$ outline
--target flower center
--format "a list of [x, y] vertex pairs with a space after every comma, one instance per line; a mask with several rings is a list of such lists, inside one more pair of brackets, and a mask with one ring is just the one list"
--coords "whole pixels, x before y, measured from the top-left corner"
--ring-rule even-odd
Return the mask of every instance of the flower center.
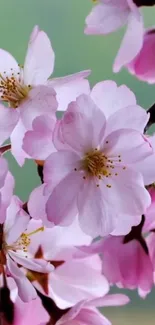
[[10, 76], [6, 76], [4, 71], [3, 76], [0, 72], [0, 92], [1, 98], [3, 101], [8, 103], [10, 107], [17, 108], [21, 103], [28, 95], [29, 91], [33, 88], [29, 85], [24, 85], [22, 79], [20, 71], [16, 76], [13, 72]]
[[18, 240], [14, 243], [12, 245], [8, 245], [5, 241], [3, 244], [4, 251], [13, 250], [13, 251], [22, 250], [25, 254], [28, 250], [28, 246], [30, 245], [31, 241], [30, 237], [34, 234], [35, 234], [41, 231], [44, 231], [44, 227], [41, 227], [29, 233], [22, 233]]
[[[74, 171], [83, 171], [86, 173], [82, 176], [84, 180], [91, 177], [95, 177], [97, 180], [105, 180], [109, 178], [118, 176], [121, 171], [122, 170], [126, 170], [126, 165], [125, 167], [122, 163], [121, 155], [117, 155], [117, 156], [111, 158], [107, 156], [101, 151], [96, 148], [95, 148], [86, 153], [84, 157], [81, 161], [80, 166], [79, 168], [74, 168]], [[110, 188], [113, 186], [105, 181], [103, 183], [107, 186], [106, 187]], [[99, 185], [97, 182], [96, 186], [99, 187]]]
[[86, 154], [82, 162], [82, 169], [85, 170], [87, 175], [90, 176], [95, 176], [100, 178], [101, 175], [105, 176], [108, 175], [109, 171], [108, 173], [107, 162], [107, 158], [100, 150], [96, 149], [86, 153]]

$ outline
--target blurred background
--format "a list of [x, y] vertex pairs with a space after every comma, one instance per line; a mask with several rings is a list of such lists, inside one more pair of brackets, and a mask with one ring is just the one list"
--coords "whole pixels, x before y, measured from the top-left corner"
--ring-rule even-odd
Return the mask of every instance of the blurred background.
[[[28, 39], [34, 25], [37, 24], [49, 35], [56, 55], [54, 77], [62, 76], [90, 68], [92, 71], [90, 78], [91, 86], [97, 82], [106, 79], [113, 79], [119, 84], [125, 84], [133, 90], [137, 97], [138, 103], [145, 108], [149, 108], [155, 100], [155, 85], [151, 86], [137, 80], [131, 76], [124, 70], [118, 74], [112, 74], [112, 67], [113, 61], [119, 47], [121, 39], [123, 35], [123, 30], [107, 36], [86, 36], [83, 31], [85, 18], [88, 14], [93, 4], [91, 0], [0, 0], [0, 47], [10, 51], [17, 59], [20, 64], [24, 63], [24, 58], [26, 50]], [[129, 294], [132, 299], [130, 305], [120, 308], [113, 308], [105, 309], [104, 312], [115, 325], [129, 325], [134, 322], [137, 325], [155, 325], [155, 319], [154, 307], [155, 297], [155, 293], [151, 293], [145, 301], [141, 300], [138, 296], [136, 292]], [[14, 174], [16, 179], [16, 192], [23, 200], [27, 200], [30, 192], [39, 182], [35, 164], [27, 161], [22, 170], [18, 167], [14, 159], [8, 154], [10, 168]], [[155, 8], [148, 8], [143, 10], [145, 19], [146, 26], [155, 25]]]

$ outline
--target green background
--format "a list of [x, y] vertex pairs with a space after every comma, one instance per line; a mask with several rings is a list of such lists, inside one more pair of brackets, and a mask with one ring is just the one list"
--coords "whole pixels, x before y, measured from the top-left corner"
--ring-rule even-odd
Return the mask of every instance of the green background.
[[[119, 47], [122, 36], [124, 31], [122, 30], [107, 36], [88, 36], [84, 35], [84, 21], [92, 6], [92, 0], [0, 0], [0, 46], [13, 54], [21, 64], [23, 63], [29, 36], [34, 25], [38, 24], [50, 37], [56, 56], [54, 76], [61, 76], [79, 71], [85, 69], [91, 69], [92, 73], [90, 77], [91, 86], [99, 81], [106, 79], [113, 79], [119, 84], [125, 84], [131, 88], [135, 93], [139, 104], [145, 108], [150, 107], [155, 100], [155, 85], [151, 86], [137, 80], [131, 76], [124, 70], [118, 74], [112, 74], [112, 63]], [[138, 324], [155, 324], [155, 314], [153, 318], [155, 296], [152, 293], [147, 300], [143, 301], [137, 298], [137, 294], [133, 294], [132, 302], [129, 306], [117, 309], [105, 310], [113, 321], [113, 325], [127, 325], [134, 321]], [[16, 192], [23, 200], [27, 200], [29, 193], [39, 182], [36, 170], [36, 166], [31, 162], [27, 162], [21, 170], [17, 165], [14, 159], [8, 155], [10, 167], [14, 174], [16, 179]], [[144, 9], [145, 25], [150, 26], [155, 24], [155, 8]]]

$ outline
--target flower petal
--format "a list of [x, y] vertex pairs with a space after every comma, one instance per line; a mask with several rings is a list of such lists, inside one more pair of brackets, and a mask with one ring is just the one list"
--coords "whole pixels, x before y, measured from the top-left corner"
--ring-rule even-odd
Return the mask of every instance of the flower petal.
[[12, 133], [10, 138], [11, 140], [11, 152], [14, 157], [19, 165], [22, 167], [25, 161], [25, 158], [28, 158], [28, 156], [26, 152], [22, 149], [23, 140], [26, 130], [21, 120], [20, 119]]
[[155, 66], [154, 62], [155, 44], [155, 29], [149, 29], [145, 31], [144, 37], [143, 46], [137, 56], [126, 66], [130, 73], [134, 75], [139, 79], [147, 82], [151, 84], [155, 83]]
[[31, 129], [32, 127], [33, 120], [37, 117], [41, 115], [46, 115], [52, 118], [55, 118], [55, 115], [57, 107], [56, 95], [55, 91], [51, 88], [43, 85], [39, 85], [34, 88], [29, 92], [29, 96], [27, 100], [23, 102], [24, 103], [20, 105], [20, 113], [21, 119], [23, 123], [27, 130]]
[[86, 23], [85, 34], [107, 34], [112, 32], [118, 29], [124, 25], [126, 24], [130, 10], [127, 5], [122, 8], [119, 7], [119, 5], [109, 5], [109, 3], [107, 4], [101, 4], [94, 6], [94, 7], [91, 12], [86, 19]]
[[144, 30], [143, 25], [143, 19], [139, 12], [139, 17], [134, 13], [130, 13], [130, 16], [126, 33], [124, 37], [120, 48], [114, 62], [113, 71], [115, 72], [119, 72], [122, 67], [127, 64], [136, 57], [136, 56], [140, 51], [143, 45], [143, 34]]
[[62, 123], [63, 125], [63, 117], [61, 120], [57, 120], [54, 130], [53, 135], [53, 141], [54, 145], [57, 150], [64, 150], [62, 151], [66, 150], [66, 151], [71, 149], [69, 145], [70, 144], [67, 144], [63, 138], [62, 129], [63, 131]]
[[21, 325], [32, 324], [33, 322], [33, 325], [44, 325], [48, 323], [50, 317], [49, 315], [43, 306], [40, 298], [38, 297], [34, 300], [31, 301], [27, 303], [22, 302], [22, 301], [18, 296], [15, 301], [14, 308], [14, 321], [13, 325]]
[[96, 269], [92, 266], [101, 262], [98, 255], [84, 259], [76, 260], [72, 261], [68, 261], [57, 268], [55, 270], [50, 276], [49, 282], [50, 286], [49, 291], [50, 289], [50, 295], [55, 301], [58, 307], [64, 309], [73, 306], [77, 303], [84, 299], [90, 299], [101, 296], [105, 295], [108, 291], [109, 287], [108, 283], [106, 279], [101, 273], [101, 272]]
[[8, 255], [7, 260], [7, 265], [11, 275], [14, 279], [17, 285], [18, 289], [18, 294], [22, 301], [23, 300], [25, 302], [31, 301], [31, 300], [36, 298], [37, 296], [37, 295], [36, 291], [33, 286], [20, 269]]
[[51, 154], [46, 160], [44, 166], [44, 182], [47, 183], [47, 188], [49, 184], [50, 190], [50, 191], [64, 178], [69, 174], [74, 171], [74, 169], [79, 167], [78, 163], [80, 159], [80, 158], [77, 154], [70, 151], [59, 151], [61, 152], [56, 152]]
[[45, 226], [49, 227], [52, 226], [52, 222], [51, 224], [47, 219], [47, 217], [45, 209], [46, 203], [48, 199], [49, 195], [44, 196], [44, 192], [46, 184], [42, 184], [42, 185], [36, 188], [31, 192], [28, 202], [28, 210], [32, 218], [37, 220], [39, 219], [43, 220]]
[[51, 43], [46, 33], [35, 26], [30, 37], [30, 39], [24, 65], [24, 81], [26, 84], [35, 85], [44, 84], [52, 73], [54, 68], [54, 63], [55, 57], [54, 52], [52, 48]]
[[97, 324], [104, 325], [111, 325], [111, 323], [105, 316], [101, 314], [101, 312], [96, 309], [87, 308], [82, 308], [75, 320], [76, 321], [80, 323], [78, 324], [93, 325], [99, 325]]
[[151, 290], [153, 283], [153, 270], [150, 259], [149, 255], [146, 253], [141, 245], [137, 240], [133, 240], [127, 243], [123, 243], [124, 237], [115, 237], [111, 236], [104, 241], [103, 252], [103, 271], [106, 275], [111, 284], [116, 284], [120, 285], [125, 288], [134, 289], [136, 288], [142, 292], [146, 294]]
[[154, 183], [155, 179], [155, 171], [154, 167], [155, 161], [155, 154], [153, 153], [152, 155], [147, 157], [143, 160], [135, 162], [134, 165], [134, 169], [138, 171], [142, 174], [144, 179], [144, 183], [145, 185], [149, 185], [153, 183]]
[[[85, 301], [83, 300], [81, 301], [71, 308], [69, 308], [68, 312], [63, 315], [57, 322], [57, 325], [61, 325], [68, 324], [71, 322], [69, 321], [74, 321], [74, 317], [75, 319], [76, 317], [79, 313], [81, 309], [85, 304]], [[43, 323], [42, 325], [44, 325]]]
[[114, 113], [115, 114], [112, 114], [108, 120], [106, 128], [106, 134], [107, 134], [120, 129], [126, 129], [124, 128], [136, 130], [142, 133], [144, 132], [144, 129], [149, 119], [149, 115], [144, 109], [137, 105], [133, 106], [130, 106], [122, 108]]
[[132, 227], [135, 226], [139, 225], [141, 221], [141, 215], [136, 216], [128, 215], [121, 215], [118, 219], [115, 230], [111, 233], [111, 235], [116, 236], [122, 236], [126, 235], [130, 232]]
[[105, 201], [101, 191], [99, 186], [98, 188], [93, 180], [89, 182], [86, 179], [84, 189], [79, 192], [78, 199], [79, 222], [82, 229], [85, 233], [93, 237], [94, 238], [97, 236], [101, 235], [102, 236], [107, 235], [113, 231], [115, 227], [116, 223], [116, 211], [115, 214], [111, 207], [111, 204], [108, 205], [106, 199]]
[[124, 167], [122, 166], [127, 166], [127, 164], [132, 164], [132, 165], [134, 169], [134, 163], [141, 161], [144, 161], [145, 158], [147, 158], [153, 154], [153, 150], [149, 141], [149, 137], [148, 139], [142, 135], [142, 134], [135, 130], [129, 129], [122, 129], [115, 131], [110, 134], [106, 137], [104, 141], [103, 150], [104, 152], [113, 163], [115, 165], [119, 168], [119, 166]]
[[9, 77], [13, 73], [17, 74], [20, 70], [20, 69], [17, 62], [13, 56], [8, 52], [2, 49], [0, 49], [0, 72], [4, 77], [8, 76]]
[[12, 259], [18, 264], [29, 270], [32, 270], [37, 272], [46, 273], [53, 271], [54, 268], [53, 265], [42, 259], [37, 258], [35, 259], [31, 258], [27, 258], [23, 256], [19, 253], [17, 252], [9, 251], [9, 254]]
[[64, 141], [74, 150], [78, 152], [85, 152], [91, 148], [98, 146], [98, 145], [103, 137], [104, 132], [106, 123], [104, 114], [102, 112], [94, 103], [90, 96], [84, 95], [80, 95], [76, 100], [76, 102], [69, 103], [68, 109], [63, 118], [61, 128], [61, 135]]
[[85, 70], [87, 71], [82, 71], [74, 74], [59, 78], [55, 78], [48, 80], [47, 84], [54, 88], [56, 92], [56, 96], [58, 103], [58, 110], [63, 111], [67, 109], [68, 104], [72, 101], [76, 100], [77, 97], [82, 94], [89, 94], [90, 92], [90, 88], [89, 83], [87, 79], [84, 79], [90, 74], [90, 70]]
[[16, 241], [20, 236], [26, 229], [29, 221], [30, 220], [30, 216], [22, 209], [22, 203], [18, 198], [14, 196], [12, 199], [11, 203], [8, 208], [7, 211], [6, 220], [4, 225], [5, 237], [7, 244], [10, 245], [16, 242]]
[[[128, 167], [124, 170], [119, 169], [115, 169], [118, 175], [118, 176], [113, 175], [105, 181], [101, 181], [101, 186], [103, 200], [105, 200], [113, 209], [114, 213], [119, 214], [120, 219], [122, 214], [131, 215], [136, 217], [145, 213], [147, 208], [150, 204], [150, 196], [148, 192], [144, 186], [142, 175], [136, 171], [132, 170], [132, 169]], [[111, 187], [109, 188], [106, 186], [107, 182]]]
[[[71, 224], [73, 220], [77, 213], [77, 209], [76, 204], [77, 195], [80, 190], [81, 185], [83, 181], [82, 177], [79, 173], [74, 171], [74, 172], [69, 173], [66, 177], [62, 179], [52, 192], [47, 202], [46, 208], [47, 216], [48, 220], [54, 222], [55, 225], [60, 225], [67, 226]], [[65, 196], [64, 194], [65, 191]]]
[[8, 172], [8, 163], [6, 159], [2, 157], [0, 157], [0, 188], [2, 188], [4, 186], [6, 177]]
[[32, 158], [39, 160], [45, 160], [54, 150], [55, 152], [55, 148], [53, 144], [53, 131], [55, 123], [55, 119], [43, 115], [43, 116], [36, 117], [33, 122], [32, 125], [33, 130], [31, 131], [26, 132], [26, 133], [23, 140], [23, 145], [22, 147], [25, 152]]
[[1, 146], [4, 142], [6, 140], [9, 138], [17, 123], [19, 118], [19, 112], [16, 110], [11, 109], [0, 104], [0, 144]]
[[[46, 260], [50, 260], [50, 261], [54, 260], [61, 261], [71, 260], [77, 250], [77, 246], [85, 245], [89, 245], [91, 243], [92, 239], [92, 238], [84, 233], [81, 229], [79, 225], [78, 218], [79, 217], [75, 216], [75, 219], [71, 225], [67, 227], [55, 226], [52, 228], [46, 228], [42, 234], [41, 241], [41, 246], [43, 251], [43, 255]], [[32, 248], [34, 247], [34, 243], [32, 243], [33, 247]], [[52, 246], [52, 251], [51, 249]]]
[[100, 307], [119, 306], [125, 305], [130, 302], [130, 301], [129, 297], [123, 294], [108, 294], [103, 297], [97, 298], [87, 303], [86, 302], [86, 307], [88, 303], [88, 306], [94, 306], [99, 308]]
[[15, 182], [14, 178], [10, 172], [8, 172], [6, 176], [3, 188], [0, 189], [0, 219], [0, 223], [3, 223], [5, 221], [6, 217], [6, 212], [8, 207], [10, 203], [12, 198], [13, 192], [15, 186]]
[[103, 111], [104, 115], [108, 118], [114, 113], [118, 111], [123, 108], [136, 105], [136, 98], [134, 94], [128, 87], [124, 85], [118, 86], [115, 82], [110, 80], [106, 80], [98, 83], [94, 86], [91, 92], [91, 96], [96, 105]]

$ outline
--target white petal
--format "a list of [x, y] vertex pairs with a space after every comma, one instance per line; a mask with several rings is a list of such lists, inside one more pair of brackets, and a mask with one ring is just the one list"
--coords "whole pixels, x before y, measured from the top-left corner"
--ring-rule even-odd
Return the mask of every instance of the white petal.
[[45, 32], [35, 28], [36, 29], [32, 31], [32, 35], [31, 35], [25, 60], [24, 69], [24, 81], [26, 84], [35, 85], [44, 84], [52, 73], [54, 68], [54, 63], [55, 57], [54, 52], [52, 48], [51, 43], [46, 33]]

